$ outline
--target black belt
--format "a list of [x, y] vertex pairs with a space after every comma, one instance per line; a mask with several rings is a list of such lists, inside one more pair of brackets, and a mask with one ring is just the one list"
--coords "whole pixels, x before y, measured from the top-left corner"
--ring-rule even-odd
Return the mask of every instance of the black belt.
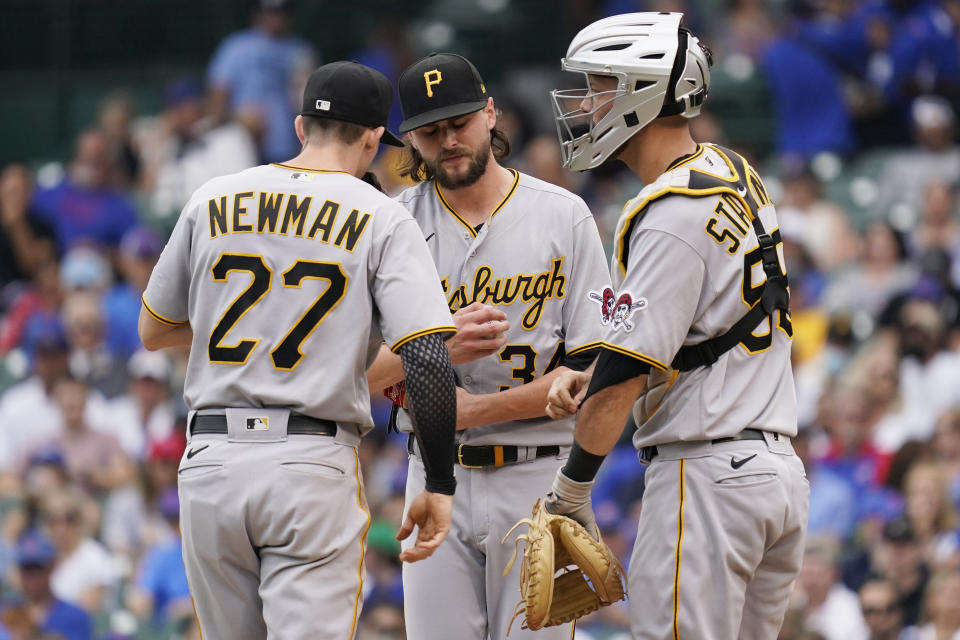
[[[748, 428], [733, 436], [719, 438], [711, 440], [711, 444], [717, 444], [736, 441], [747, 440], [765, 440], [764, 432], [758, 429]], [[641, 460], [648, 461], [652, 460], [658, 453], [656, 445], [641, 448], [640, 453]], [[773, 439], [779, 439], [779, 434], [772, 433]]]
[[[294, 435], [310, 435], [335, 436], [337, 432], [337, 427], [336, 423], [328, 420], [311, 417], [299, 414], [290, 414], [287, 423], [287, 433]], [[192, 435], [201, 434], [227, 434], [228, 432], [226, 416], [221, 414], [198, 414], [193, 417], [190, 431]]]
[[[518, 451], [521, 447], [508, 445], [491, 445], [475, 446], [460, 444], [457, 447], [457, 456], [456, 461], [461, 467], [474, 469], [492, 466], [497, 467], [518, 461]], [[560, 452], [560, 446], [540, 446], [536, 448], [535, 458], [557, 456]], [[411, 433], [408, 439], [408, 452], [414, 454], [413, 445], [415, 438]]]

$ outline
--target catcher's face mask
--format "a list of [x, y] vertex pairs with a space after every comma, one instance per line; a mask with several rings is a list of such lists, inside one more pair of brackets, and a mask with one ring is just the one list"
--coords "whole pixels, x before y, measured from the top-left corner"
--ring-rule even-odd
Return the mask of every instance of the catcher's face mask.
[[[596, 168], [613, 155], [635, 133], [658, 117], [679, 115], [688, 118], [698, 115], [709, 84], [709, 57], [696, 38], [680, 26], [682, 13], [647, 12], [618, 15], [598, 21], [581, 30], [573, 40], [562, 63], [562, 69], [585, 75], [616, 78], [617, 84], [609, 96], [592, 95], [588, 109], [584, 109], [580, 103], [586, 96], [584, 92], [552, 91], [564, 167], [574, 170]], [[605, 110], [602, 97], [610, 104]]]

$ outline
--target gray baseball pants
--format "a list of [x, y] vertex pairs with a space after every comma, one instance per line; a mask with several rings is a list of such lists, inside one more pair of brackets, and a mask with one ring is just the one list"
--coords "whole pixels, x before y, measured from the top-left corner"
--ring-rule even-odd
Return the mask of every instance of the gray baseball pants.
[[285, 442], [229, 442], [226, 435], [194, 435], [178, 469], [184, 563], [204, 640], [349, 640], [354, 637], [362, 600], [364, 546], [369, 517], [355, 446], [324, 435], [291, 435]]
[[[531, 507], [550, 490], [556, 470], [567, 456], [565, 451], [562, 459], [555, 456], [498, 467], [471, 469], [456, 466], [457, 489], [454, 500], [451, 530], [445, 540], [429, 558], [413, 564], [404, 563], [403, 574], [407, 636], [412, 640], [503, 640], [515, 608], [521, 599], [520, 576], [522, 562], [517, 561], [506, 578], [502, 574], [514, 550], [513, 537], [501, 545], [501, 539], [518, 520], [531, 515]], [[520, 629], [521, 615], [512, 624], [510, 639], [567, 640], [574, 634], [570, 624], [530, 631]], [[407, 504], [423, 489], [424, 467], [416, 456], [410, 457], [406, 489]], [[404, 547], [410, 546], [411, 535]]]
[[776, 640], [802, 559], [810, 490], [801, 461], [794, 453], [788, 437], [766, 435], [765, 440], [745, 440], [712, 444], [708, 442], [658, 445], [658, 454], [648, 467], [637, 537], [629, 565], [628, 582], [632, 638], [648, 640]]

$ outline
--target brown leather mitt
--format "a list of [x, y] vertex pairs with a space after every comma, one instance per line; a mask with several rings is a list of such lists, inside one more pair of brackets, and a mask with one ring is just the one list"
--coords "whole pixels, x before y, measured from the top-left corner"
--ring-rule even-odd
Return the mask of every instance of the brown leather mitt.
[[524, 612], [521, 628], [534, 630], [570, 622], [609, 604], [625, 598], [624, 571], [617, 558], [601, 540], [598, 532], [595, 540], [580, 523], [568, 517], [548, 513], [539, 499], [532, 509], [532, 517], [519, 520], [504, 537], [502, 544], [518, 526], [525, 524], [529, 526], [528, 532], [517, 536], [514, 553], [504, 572], [506, 576], [516, 561], [520, 540], [526, 541], [522, 562], [520, 591], [522, 598], [516, 609], [508, 630], [517, 616]]

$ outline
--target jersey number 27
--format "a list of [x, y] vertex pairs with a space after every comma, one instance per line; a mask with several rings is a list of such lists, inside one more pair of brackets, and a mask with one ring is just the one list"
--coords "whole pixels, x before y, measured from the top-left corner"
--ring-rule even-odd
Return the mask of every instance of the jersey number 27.
[[[249, 273], [252, 277], [250, 284], [232, 303], [211, 332], [208, 344], [208, 355], [210, 362], [220, 364], [244, 364], [260, 340], [244, 339], [231, 346], [222, 345], [226, 336], [241, 318], [269, 292], [273, 278], [271, 270], [260, 255], [223, 253], [212, 268], [213, 279], [217, 282], [227, 282], [230, 273], [236, 271]], [[281, 275], [284, 288], [300, 288], [304, 279], [317, 279], [326, 281], [330, 284], [289, 330], [281, 341], [270, 353], [275, 368], [289, 371], [294, 369], [303, 357], [300, 346], [344, 296], [346, 290], [347, 278], [338, 263], [298, 260]]]

